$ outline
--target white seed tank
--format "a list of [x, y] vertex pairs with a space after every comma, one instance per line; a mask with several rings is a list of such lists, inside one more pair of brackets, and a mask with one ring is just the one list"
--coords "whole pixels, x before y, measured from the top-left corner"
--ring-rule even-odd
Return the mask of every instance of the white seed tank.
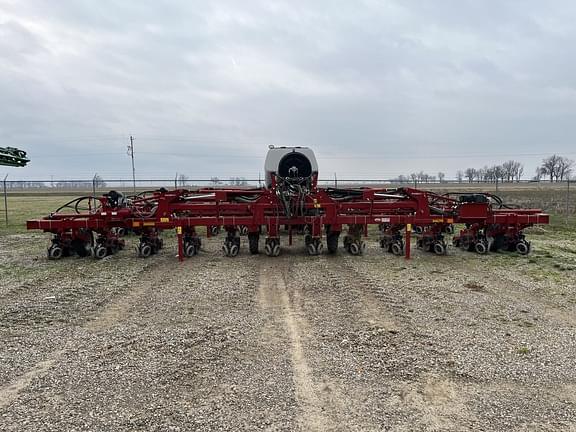
[[276, 147], [270, 146], [265, 161], [265, 175], [266, 187], [270, 188], [272, 184], [272, 177], [275, 175], [283, 178], [298, 179], [308, 179], [318, 173], [318, 165], [313, 151], [307, 147]]

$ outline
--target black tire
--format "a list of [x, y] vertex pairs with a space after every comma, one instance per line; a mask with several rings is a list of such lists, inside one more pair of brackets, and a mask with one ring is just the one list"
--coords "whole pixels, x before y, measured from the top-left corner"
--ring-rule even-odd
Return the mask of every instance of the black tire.
[[475, 244], [474, 248], [477, 254], [483, 255], [487, 253], [488, 252], [488, 248], [487, 244], [483, 241], [481, 240]]
[[437, 255], [445, 255], [447, 251], [446, 248], [446, 246], [442, 243], [438, 242], [433, 245], [433, 252]]
[[236, 257], [238, 255], [239, 251], [239, 246], [235, 244], [232, 244], [229, 248], [229, 252], [228, 256], [232, 257]]
[[194, 245], [195, 244], [188, 243], [190, 244], [186, 244], [184, 248], [184, 255], [187, 257], [191, 257], [195, 255], [197, 253], [196, 248]]
[[143, 258], [147, 258], [151, 256], [153, 251], [151, 246], [147, 243], [141, 243], [138, 248], [139, 256]]
[[515, 248], [518, 253], [522, 255], [527, 255], [530, 251], [530, 246], [527, 242], [523, 241], [521, 241], [517, 243]]
[[360, 255], [361, 253], [360, 245], [356, 242], [354, 242], [350, 244], [349, 249], [350, 254], [354, 255], [355, 256]]
[[254, 255], [259, 253], [259, 234], [257, 233], [249, 233], [248, 236], [250, 253]]
[[331, 233], [327, 235], [327, 249], [330, 254], [334, 254], [338, 252], [339, 233], [335, 232], [337, 233]]
[[60, 259], [63, 255], [63, 250], [59, 245], [55, 244], [54, 244], [49, 247], [48, 252], [48, 258], [54, 260]]
[[394, 242], [391, 246], [390, 248], [392, 253], [395, 255], [400, 256], [404, 254], [404, 247], [402, 243], [400, 242]]
[[97, 259], [102, 259], [106, 257], [108, 255], [106, 247], [105, 247], [101, 245], [97, 245], [94, 249], [94, 257]]

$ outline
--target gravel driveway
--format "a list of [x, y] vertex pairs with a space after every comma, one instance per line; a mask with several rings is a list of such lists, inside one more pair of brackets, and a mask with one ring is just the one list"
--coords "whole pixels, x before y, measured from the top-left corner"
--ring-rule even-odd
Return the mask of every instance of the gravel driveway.
[[131, 249], [101, 261], [71, 258], [51, 263], [44, 258], [45, 237], [36, 233], [0, 237], [0, 431], [193, 431], [197, 430], [422, 431], [576, 431], [576, 241], [568, 241], [557, 251], [557, 240], [537, 237], [531, 258], [500, 253], [482, 256], [452, 250], [446, 258], [415, 252], [411, 261], [383, 254], [373, 239], [364, 257], [346, 255], [307, 257], [300, 243], [277, 258], [249, 255], [246, 245], [235, 259], [221, 257], [219, 238], [208, 239], [201, 254], [180, 264], [175, 258], [173, 238], [159, 256], [146, 260], [135, 258]]

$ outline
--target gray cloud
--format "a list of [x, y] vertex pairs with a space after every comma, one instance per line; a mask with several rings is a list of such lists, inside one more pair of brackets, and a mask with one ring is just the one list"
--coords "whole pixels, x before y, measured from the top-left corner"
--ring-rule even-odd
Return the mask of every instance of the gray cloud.
[[256, 177], [268, 144], [313, 146], [319, 153], [321, 169], [330, 177], [335, 170], [343, 176], [387, 177], [422, 169], [432, 172], [445, 171], [451, 177], [458, 168], [496, 162], [516, 153], [530, 172], [545, 152], [573, 153], [576, 100], [576, 60], [574, 56], [576, 5], [566, 0], [548, 4], [538, 1], [416, 1], [286, 1], [152, 2], [11, 0], [0, 5], [0, 143], [28, 149], [33, 161], [29, 168], [9, 170], [11, 177], [87, 177], [96, 171], [108, 177], [129, 177], [129, 164], [125, 151], [129, 133], [136, 135], [138, 173], [142, 176], [159, 176], [182, 172], [198, 177], [237, 175]]

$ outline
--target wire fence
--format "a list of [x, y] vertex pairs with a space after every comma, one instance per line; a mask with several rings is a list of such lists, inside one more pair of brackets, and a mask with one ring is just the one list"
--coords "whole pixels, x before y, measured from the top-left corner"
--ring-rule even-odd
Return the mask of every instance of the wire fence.
[[[127, 191], [131, 189], [170, 187], [170, 188], [213, 187], [233, 186], [238, 187], [262, 187], [265, 179], [248, 179], [241, 177], [234, 177], [227, 180], [214, 177], [207, 179], [194, 179], [177, 177], [170, 179], [166, 178], [138, 179], [103, 179], [97, 176], [91, 179], [9, 180], [5, 178], [2, 184], [9, 190], [47, 190], [63, 191], [70, 190], [103, 189], [118, 189]], [[529, 185], [545, 187], [547, 185], [554, 187], [561, 187], [575, 181], [551, 181], [547, 179], [536, 180], [495, 181], [456, 179], [405, 180], [386, 178], [370, 178], [366, 179], [354, 178], [348, 178], [340, 179], [336, 175], [332, 178], [319, 179], [318, 184], [322, 186], [338, 187], [344, 185], [379, 185], [423, 187], [427, 186], [438, 187], [447, 187], [460, 186], [464, 187], [489, 186], [496, 189], [500, 187]]]

